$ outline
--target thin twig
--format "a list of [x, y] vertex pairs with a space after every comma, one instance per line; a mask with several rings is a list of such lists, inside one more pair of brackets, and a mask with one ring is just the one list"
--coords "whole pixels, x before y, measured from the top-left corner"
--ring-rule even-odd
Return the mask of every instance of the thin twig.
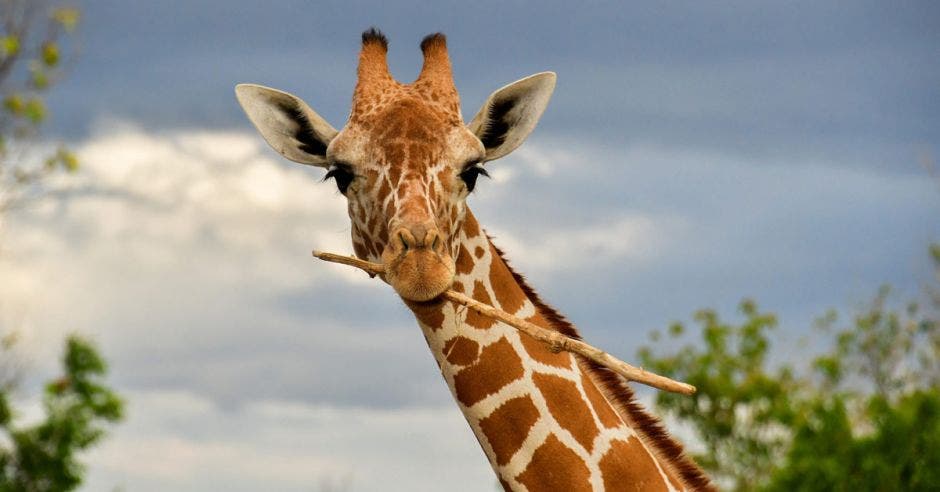
[[[578, 354], [611, 370], [627, 379], [666, 391], [689, 395], [696, 393], [694, 386], [665, 377], [628, 364], [595, 347], [580, 340], [568, 337], [559, 332], [549, 330], [478, 301], [454, 290], [449, 290], [440, 295], [445, 299], [465, 306], [487, 317], [507, 324], [548, 345], [554, 353], [562, 350]], [[317, 251], [313, 251], [313, 256], [325, 261], [339, 263], [359, 268], [373, 275], [384, 273], [385, 269], [383, 265], [362, 260], [352, 257]]]

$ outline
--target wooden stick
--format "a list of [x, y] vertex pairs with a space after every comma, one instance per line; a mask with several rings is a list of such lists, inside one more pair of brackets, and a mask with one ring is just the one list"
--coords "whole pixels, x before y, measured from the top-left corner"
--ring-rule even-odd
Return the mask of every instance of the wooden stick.
[[[576, 353], [609, 369], [629, 380], [644, 384], [662, 390], [689, 395], [696, 393], [694, 386], [665, 377], [628, 364], [593, 346], [582, 341], [568, 337], [559, 332], [549, 330], [500, 310], [453, 290], [449, 290], [442, 294], [443, 298], [465, 306], [492, 319], [503, 322], [548, 345], [552, 351], [557, 352], [562, 350]], [[315, 250], [312, 255], [324, 261], [339, 263], [359, 268], [373, 275], [384, 273], [385, 269], [383, 265], [366, 261], [352, 257], [317, 251]]]
[[353, 257], [314, 250], [312, 253], [314, 257], [325, 261], [343, 264], [355, 267], [363, 270], [372, 275], [381, 274], [385, 272], [384, 265], [379, 264], [366, 261]]

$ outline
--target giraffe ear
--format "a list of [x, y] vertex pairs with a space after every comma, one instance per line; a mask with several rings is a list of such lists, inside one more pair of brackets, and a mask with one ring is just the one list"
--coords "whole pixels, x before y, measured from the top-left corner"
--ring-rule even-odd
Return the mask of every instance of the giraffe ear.
[[542, 72], [522, 79], [505, 86], [492, 93], [467, 127], [480, 139], [486, 150], [485, 161], [495, 160], [511, 152], [518, 147], [535, 127], [547, 105], [555, 86], [556, 76], [554, 72]]
[[299, 163], [324, 167], [328, 165], [326, 157], [327, 146], [338, 132], [303, 101], [299, 98], [288, 93], [254, 84], [238, 84], [235, 89], [237, 99], [251, 121], [271, 147], [288, 159]]

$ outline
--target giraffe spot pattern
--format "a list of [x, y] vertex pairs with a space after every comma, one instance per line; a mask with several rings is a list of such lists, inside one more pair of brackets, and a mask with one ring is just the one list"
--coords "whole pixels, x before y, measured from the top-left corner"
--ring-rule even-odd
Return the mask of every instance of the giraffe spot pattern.
[[590, 472], [584, 462], [576, 453], [566, 446], [554, 435], [549, 435], [545, 442], [537, 448], [525, 470], [516, 477], [517, 481], [525, 486], [529, 492], [556, 492], [563, 491], [570, 492], [593, 491], [590, 481]]
[[455, 265], [457, 275], [458, 274], [466, 275], [472, 272], [474, 264], [473, 260], [465, 246], [461, 243]]
[[[519, 337], [528, 355], [538, 362], [548, 365], [561, 368], [568, 369], [572, 367], [572, 356], [566, 352], [560, 352], [554, 353], [543, 343], [525, 334], [520, 333]], [[549, 324], [539, 312], [526, 320], [544, 328], [550, 328]]]
[[452, 364], [462, 366], [466, 366], [471, 364], [477, 360], [480, 352], [479, 344], [475, 341], [465, 337], [457, 336], [447, 341], [443, 348], [443, 352], [446, 356], [446, 360]]
[[465, 234], [467, 238], [475, 238], [480, 236], [481, 232], [479, 228], [479, 225], [474, 216], [468, 216], [464, 224], [464, 228]]
[[524, 373], [522, 361], [506, 338], [502, 338], [497, 341], [483, 348], [476, 363], [461, 370], [454, 377], [454, 386], [457, 399], [466, 406], [471, 406], [491, 394], [495, 393], [508, 384], [522, 377]]
[[481, 420], [479, 425], [494, 453], [497, 464], [501, 466], [507, 464], [512, 457], [522, 446], [530, 430], [539, 419], [539, 413], [530, 396], [520, 396], [506, 401], [487, 417]]
[[575, 383], [559, 376], [539, 373], [533, 373], [532, 378], [539, 391], [544, 397], [550, 412], [560, 426], [571, 433], [578, 442], [589, 452], [593, 447], [593, 442], [599, 432], [590, 410]]
[[412, 310], [419, 321], [433, 330], [438, 330], [442, 327], [445, 317], [443, 310], [444, 302], [416, 302], [406, 300], [406, 305]]
[[617, 440], [611, 441], [611, 447], [600, 460], [599, 465], [602, 475], [606, 492], [618, 491], [631, 492], [664, 492], [668, 489], [657, 467], [649, 453], [636, 437], [630, 437], [628, 441]]
[[490, 282], [493, 287], [495, 295], [502, 309], [509, 313], [515, 313], [521, 308], [526, 298], [524, 293], [515, 281], [501, 258], [493, 251], [491, 254], [492, 259], [490, 263]]
[[[472, 309], [468, 309], [465, 321], [468, 325], [478, 329], [489, 329], [497, 323], [492, 318], [482, 315]], [[492, 301], [483, 283], [479, 281], [475, 281], [472, 297], [480, 302], [491, 305]]]
[[622, 421], [607, 401], [594, 383], [589, 378], [586, 374], [582, 373], [582, 386], [591, 405], [595, 410], [602, 425], [608, 428], [615, 428], [621, 425]]

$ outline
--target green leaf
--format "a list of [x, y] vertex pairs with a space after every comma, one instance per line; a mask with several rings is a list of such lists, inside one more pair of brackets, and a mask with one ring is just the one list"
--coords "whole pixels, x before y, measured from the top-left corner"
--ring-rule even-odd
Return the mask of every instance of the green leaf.
[[16, 93], [12, 93], [4, 98], [4, 106], [6, 110], [15, 115], [21, 115], [23, 112], [25, 107], [25, 103], [20, 95]]
[[58, 44], [52, 41], [50, 41], [43, 44], [41, 50], [41, 56], [44, 64], [51, 67], [57, 65], [60, 59], [60, 54]]
[[75, 154], [64, 147], [60, 147], [56, 152], [56, 153], [46, 159], [45, 164], [46, 169], [51, 170], [60, 167], [69, 173], [77, 171], [80, 165], [78, 158]]
[[684, 327], [682, 323], [674, 322], [669, 327], [669, 332], [672, 337], [677, 337], [681, 336], [684, 332]]
[[39, 66], [35, 66], [30, 68], [31, 78], [31, 83], [36, 89], [41, 90], [48, 88], [49, 84], [49, 80], [47, 75], [45, 71]]
[[46, 118], [46, 109], [42, 100], [38, 98], [32, 98], [27, 101], [23, 110], [23, 114], [31, 121], [36, 124], [40, 123]]
[[20, 50], [20, 41], [18, 37], [11, 35], [0, 38], [0, 51], [3, 57], [7, 57], [14, 56], [18, 54]]
[[[4, 427], [8, 425], [12, 418], [12, 411], [7, 401], [7, 398], [3, 391], [0, 391], [0, 427]], [[2, 471], [1, 467], [0, 471]]]
[[69, 151], [64, 149], [60, 149], [58, 153], [59, 161], [66, 171], [71, 172], [76, 172], [79, 168], [79, 161], [76, 155]]
[[60, 7], [53, 10], [51, 16], [53, 20], [63, 27], [67, 32], [73, 32], [80, 20], [80, 12], [77, 8], [64, 7]]

